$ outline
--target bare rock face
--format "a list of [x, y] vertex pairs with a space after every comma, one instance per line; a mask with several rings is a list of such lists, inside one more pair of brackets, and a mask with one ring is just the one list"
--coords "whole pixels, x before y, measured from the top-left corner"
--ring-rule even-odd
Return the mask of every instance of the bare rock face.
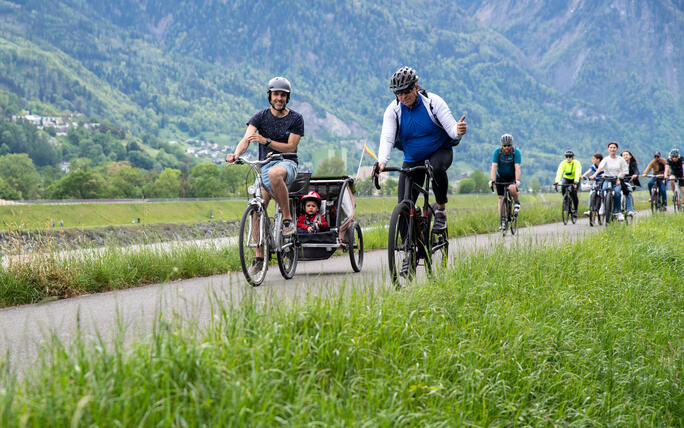
[[359, 124], [353, 121], [349, 123], [343, 121], [332, 113], [325, 111], [323, 117], [319, 116], [310, 103], [306, 102], [297, 102], [293, 100], [291, 104], [293, 109], [303, 115], [307, 133], [315, 134], [324, 131], [329, 132], [338, 137], [356, 137], [368, 135], [368, 132], [362, 128]]

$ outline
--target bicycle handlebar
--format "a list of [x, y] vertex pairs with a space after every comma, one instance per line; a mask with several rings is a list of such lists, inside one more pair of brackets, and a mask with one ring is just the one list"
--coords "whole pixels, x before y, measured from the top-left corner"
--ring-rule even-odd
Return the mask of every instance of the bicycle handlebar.
[[256, 160], [252, 161], [246, 158], [242, 157], [236, 157], [233, 162], [233, 164], [239, 165], [262, 166], [274, 161], [280, 160], [293, 159], [296, 157], [296, 154], [290, 153], [271, 154], [267, 159], [261, 160]]
[[375, 163], [373, 169], [373, 173], [372, 171], [373, 177], [374, 185], [378, 190], [382, 189], [379, 183], [379, 174], [386, 172], [398, 172], [402, 173], [407, 174], [418, 171], [428, 171], [428, 165], [421, 165], [413, 167], [406, 168], [390, 167], [385, 167], [382, 172], [378, 172], [378, 163]]

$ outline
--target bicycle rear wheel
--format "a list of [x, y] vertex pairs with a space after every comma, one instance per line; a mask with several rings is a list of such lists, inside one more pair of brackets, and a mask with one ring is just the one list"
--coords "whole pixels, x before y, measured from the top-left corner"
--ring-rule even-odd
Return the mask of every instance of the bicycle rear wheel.
[[[259, 286], [263, 282], [268, 268], [269, 254], [269, 244], [266, 214], [255, 206], [250, 205], [244, 212], [240, 223], [239, 246], [239, 252], [241, 265], [243, 273], [248, 283], [253, 286]], [[258, 247], [262, 247], [263, 251], [263, 257], [261, 262], [257, 261], [256, 251]]]
[[416, 236], [409, 237], [409, 229], [412, 225], [410, 218], [410, 205], [406, 202], [402, 202], [395, 207], [391, 216], [388, 234], [388, 261], [391, 279], [398, 289], [410, 282], [415, 275], [417, 263], [417, 254], [414, 240]]
[[[681, 210], [680, 203], [679, 195], [678, 191], [673, 191], [673, 211], [676, 212], [680, 211]], [[676, 183], [675, 181], [675, 185], [678, 185], [677, 181]]]
[[568, 221], [571, 216], [570, 207], [570, 202], [568, 197], [564, 195], [563, 199], [562, 208], [562, 220], [564, 225], [567, 225]]
[[514, 213], [510, 219], [509, 224], [509, 228], [511, 232], [512, 236], [513, 235], [517, 234], [518, 228], [518, 213]]

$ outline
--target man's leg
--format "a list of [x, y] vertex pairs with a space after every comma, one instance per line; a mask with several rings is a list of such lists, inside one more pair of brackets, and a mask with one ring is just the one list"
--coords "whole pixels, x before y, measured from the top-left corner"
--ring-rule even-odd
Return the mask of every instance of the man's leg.
[[447, 169], [451, 166], [453, 159], [453, 150], [450, 148], [442, 148], [438, 150], [429, 157], [430, 164], [433, 168], [433, 190], [438, 208], [443, 209], [448, 201], [447, 192], [448, 194], [448, 180]]
[[289, 204], [289, 194], [285, 181], [287, 177], [287, 170], [281, 164], [276, 164], [268, 170], [268, 175], [275, 200], [277, 201], [283, 214], [283, 220], [292, 220]]
[[667, 206], [667, 190], [666, 181], [663, 179], [657, 181], [660, 188], [661, 194], [662, 206], [665, 207]]

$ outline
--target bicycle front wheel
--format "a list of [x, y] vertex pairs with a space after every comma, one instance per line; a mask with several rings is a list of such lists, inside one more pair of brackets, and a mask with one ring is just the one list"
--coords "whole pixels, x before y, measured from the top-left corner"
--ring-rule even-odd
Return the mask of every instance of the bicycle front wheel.
[[[266, 214], [255, 206], [251, 205], [244, 212], [240, 223], [239, 242], [239, 253], [242, 270], [245, 277], [248, 283], [253, 286], [259, 286], [263, 282], [268, 268], [269, 254], [268, 238]], [[258, 250], [261, 254], [260, 261], [257, 257]]]
[[563, 198], [562, 209], [562, 220], [564, 225], [567, 225], [568, 221], [571, 216], [570, 211], [570, 204], [569, 197], [568, 199], [565, 195]]
[[605, 219], [604, 218], [606, 226], [607, 225], [612, 222], [613, 216], [613, 195], [610, 191], [606, 194], [604, 207]]
[[509, 228], [511, 232], [512, 235], [515, 235], [517, 233], [518, 225], [518, 213], [516, 213], [512, 215], [512, 216], [509, 223]]
[[409, 233], [410, 229], [413, 225], [410, 218], [410, 207], [408, 203], [404, 202], [397, 205], [394, 210], [391, 217], [388, 234], [388, 261], [391, 279], [397, 288], [400, 288], [408, 283], [415, 275], [417, 263], [417, 258], [416, 247], [413, 234]]
[[501, 227], [502, 235], [505, 236], [507, 232], [508, 226], [511, 210], [511, 201], [507, 198], [503, 198], [501, 206]]

